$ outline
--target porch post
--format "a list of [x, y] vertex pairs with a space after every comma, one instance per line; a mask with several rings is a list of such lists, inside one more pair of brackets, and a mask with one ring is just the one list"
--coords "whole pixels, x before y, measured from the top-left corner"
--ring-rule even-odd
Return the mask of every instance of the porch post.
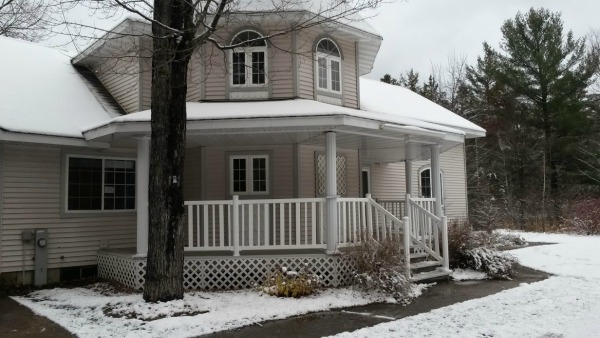
[[405, 160], [405, 182], [406, 190], [405, 194], [414, 195], [413, 191], [412, 176], [412, 160]]
[[431, 174], [432, 192], [432, 196], [436, 199], [435, 206], [435, 215], [439, 217], [443, 217], [442, 206], [442, 196], [440, 176], [441, 171], [440, 166], [440, 158], [439, 160], [440, 152], [440, 145], [433, 145], [430, 147], [431, 161]]
[[139, 137], [137, 141], [136, 196], [137, 224], [137, 240], [136, 255], [140, 256], [144, 256], [147, 254], [148, 246], [148, 224], [149, 220], [148, 207], [149, 166], [150, 158], [150, 137]]
[[337, 175], [336, 136], [335, 132], [326, 132], [326, 200], [327, 240], [326, 254], [334, 254], [337, 250], [338, 235], [337, 190]]

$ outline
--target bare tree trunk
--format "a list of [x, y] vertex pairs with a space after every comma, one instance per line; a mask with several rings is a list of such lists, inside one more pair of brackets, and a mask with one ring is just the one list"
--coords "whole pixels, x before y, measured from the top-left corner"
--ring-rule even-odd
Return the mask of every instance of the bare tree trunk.
[[[185, 151], [187, 70], [191, 52], [186, 47], [185, 41], [157, 23], [152, 23], [154, 49], [152, 62], [151, 125], [152, 136], [151, 141], [149, 200], [149, 242], [146, 281], [144, 292], [144, 299], [149, 302], [166, 301], [183, 298], [183, 280], [184, 246], [183, 225], [184, 218], [183, 181], [183, 170]], [[184, 27], [184, 9], [180, 2], [173, 2], [166, 0], [155, 0], [155, 20], [176, 28]]]

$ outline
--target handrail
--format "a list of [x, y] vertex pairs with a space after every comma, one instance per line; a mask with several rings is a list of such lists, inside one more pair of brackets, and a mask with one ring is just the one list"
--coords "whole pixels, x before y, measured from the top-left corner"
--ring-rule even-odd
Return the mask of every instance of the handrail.
[[400, 223], [401, 226], [403, 221], [399, 219], [394, 215], [386, 209], [384, 208], [374, 200], [371, 198], [367, 198], [367, 202], [374, 207], [382, 212], [387, 216], [391, 218], [396, 223]]
[[417, 203], [413, 200], [411, 199], [409, 200], [411, 205], [417, 207], [417, 209], [418, 209], [424, 213], [438, 222], [441, 221], [441, 218], [435, 215]]

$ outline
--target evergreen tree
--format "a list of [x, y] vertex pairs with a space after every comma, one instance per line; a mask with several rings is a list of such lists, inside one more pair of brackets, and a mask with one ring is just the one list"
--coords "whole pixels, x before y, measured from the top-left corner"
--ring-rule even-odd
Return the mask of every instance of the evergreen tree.
[[[514, 19], [507, 20], [501, 28], [503, 35], [501, 46], [502, 52], [497, 52], [500, 67], [497, 75], [528, 107], [530, 116], [520, 122], [528, 124], [539, 132], [543, 146], [543, 155], [544, 177], [548, 176], [548, 198], [556, 200], [561, 186], [567, 183], [568, 175], [560, 175], [572, 169], [573, 157], [578, 147], [578, 143], [589, 135], [589, 127], [583, 103], [593, 76], [598, 69], [598, 56], [585, 50], [585, 39], [575, 39], [571, 30], [564, 36], [562, 20], [559, 13], [553, 13], [545, 9], [532, 9], [526, 14], [518, 13]], [[555, 201], [554, 216], [558, 217], [558, 203]]]
[[414, 92], [418, 92], [420, 91], [419, 82], [419, 73], [414, 71], [412, 68], [408, 71], [407, 71], [405, 75], [401, 75], [399, 80], [399, 84], [404, 87], [409, 89]]

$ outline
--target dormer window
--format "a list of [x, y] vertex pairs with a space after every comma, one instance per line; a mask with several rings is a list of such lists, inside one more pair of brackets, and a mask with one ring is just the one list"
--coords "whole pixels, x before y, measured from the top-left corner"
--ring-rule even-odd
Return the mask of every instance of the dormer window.
[[244, 87], [255, 86], [262, 86], [266, 84], [267, 62], [266, 54], [267, 50], [267, 44], [262, 35], [254, 31], [247, 30], [239, 33], [234, 37], [231, 43], [234, 47], [231, 53], [230, 66], [231, 64], [231, 84], [234, 86]]
[[341, 54], [339, 49], [333, 41], [325, 38], [320, 40], [317, 44], [316, 49], [316, 66], [317, 84], [318, 90], [336, 93], [341, 93]]

